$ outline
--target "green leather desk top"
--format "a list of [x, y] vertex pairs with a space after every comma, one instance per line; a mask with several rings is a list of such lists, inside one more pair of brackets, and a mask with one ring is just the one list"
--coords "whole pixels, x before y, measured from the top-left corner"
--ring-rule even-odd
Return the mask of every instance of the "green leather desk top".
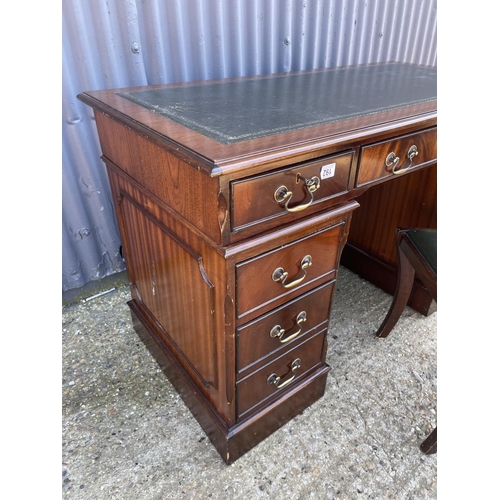
[[395, 63], [382, 64], [253, 77], [235, 80], [228, 80], [211, 83], [187, 84], [165, 88], [135, 90], [116, 94], [223, 144], [230, 144], [266, 136], [372, 114], [436, 100], [437, 92], [437, 68]]

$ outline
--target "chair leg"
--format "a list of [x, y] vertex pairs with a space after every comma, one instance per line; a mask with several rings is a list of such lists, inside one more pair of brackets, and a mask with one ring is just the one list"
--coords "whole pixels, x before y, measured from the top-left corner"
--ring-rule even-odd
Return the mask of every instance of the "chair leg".
[[437, 452], [437, 426], [422, 443], [421, 442], [420, 448], [423, 453], [429, 455], [429, 454], [433, 454]]
[[415, 271], [413, 267], [399, 245], [398, 246], [398, 280], [392, 304], [387, 315], [376, 333], [377, 337], [385, 338], [390, 332], [398, 321], [406, 306], [412, 290]]

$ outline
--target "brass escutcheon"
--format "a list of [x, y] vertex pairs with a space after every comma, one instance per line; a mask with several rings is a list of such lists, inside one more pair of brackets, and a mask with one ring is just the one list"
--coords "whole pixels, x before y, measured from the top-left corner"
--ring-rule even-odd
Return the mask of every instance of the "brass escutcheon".
[[274, 193], [274, 199], [278, 204], [285, 203], [284, 207], [289, 213], [293, 213], [301, 211], [309, 207], [312, 203], [314, 199], [314, 193], [320, 186], [320, 180], [316, 175], [309, 179], [297, 174], [296, 179], [304, 182], [309, 198], [309, 200], [295, 207], [289, 207], [289, 204], [292, 198], [293, 193], [285, 186], [278, 187]]
[[412, 145], [409, 149], [406, 156], [409, 160], [409, 164], [406, 167], [398, 169], [397, 168], [400, 158], [395, 155], [394, 151], [388, 154], [385, 161], [385, 165], [392, 168], [392, 174], [398, 175], [407, 172], [412, 166], [412, 162], [414, 157], [418, 155], [418, 150], [416, 145]]
[[300, 366], [301, 362], [300, 358], [297, 358], [291, 363], [289, 373], [292, 372], [292, 376], [280, 383], [282, 378], [275, 373], [272, 374], [268, 377], [267, 382], [268, 384], [273, 385], [278, 389], [280, 389], [284, 387], [293, 381], [296, 376], [296, 372]]
[[285, 337], [284, 336], [286, 332], [280, 325], [274, 326], [270, 331], [270, 336], [274, 338], [274, 337], [278, 337], [280, 343], [285, 343], [290, 341], [297, 337], [301, 333], [302, 329], [302, 324], [306, 322], [307, 318], [307, 315], [305, 311], [301, 311], [296, 317], [295, 322], [299, 329]]
[[284, 288], [288, 289], [293, 287], [301, 283], [305, 279], [306, 275], [306, 269], [312, 265], [312, 257], [309, 255], [305, 255], [301, 261], [300, 266], [303, 274], [290, 283], [286, 283], [289, 273], [281, 267], [275, 269], [272, 275], [272, 279], [277, 282], [279, 281]]

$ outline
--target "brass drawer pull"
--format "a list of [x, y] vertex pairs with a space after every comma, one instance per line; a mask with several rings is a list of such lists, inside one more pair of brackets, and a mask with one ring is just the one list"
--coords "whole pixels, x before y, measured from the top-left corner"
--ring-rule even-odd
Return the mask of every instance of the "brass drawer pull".
[[291, 200], [293, 193], [285, 186], [281, 186], [277, 188], [274, 194], [274, 198], [276, 202], [280, 204], [285, 202], [284, 208], [289, 212], [293, 213], [301, 211], [309, 207], [312, 203], [314, 199], [314, 193], [320, 186], [320, 179], [316, 176], [311, 177], [313, 178], [308, 179], [304, 177], [297, 173], [297, 181], [302, 180], [305, 184], [307, 192], [309, 196], [309, 200], [302, 204], [291, 208], [288, 206]]
[[289, 283], [285, 283], [289, 275], [290, 274], [281, 267], [275, 269], [272, 275], [272, 279], [277, 282], [280, 281], [282, 286], [287, 289], [291, 288], [301, 283], [305, 279], [306, 275], [306, 269], [312, 265], [312, 258], [309, 254], [303, 257], [300, 265], [303, 275], [293, 281]]
[[407, 153], [407, 158], [409, 159], [409, 163], [407, 167], [396, 170], [398, 164], [400, 159], [394, 152], [389, 153], [389, 154], [386, 158], [385, 163], [387, 167], [392, 167], [392, 173], [396, 175], [406, 172], [411, 168], [412, 164], [413, 158], [418, 155], [418, 150], [416, 145], [412, 145], [409, 149]]
[[292, 333], [285, 337], [283, 337], [286, 332], [283, 328], [279, 325], [274, 326], [270, 331], [270, 336], [274, 338], [274, 337], [278, 337], [280, 343], [285, 343], [290, 341], [297, 337], [301, 333], [302, 329], [302, 324], [306, 322], [307, 318], [307, 315], [305, 311], [301, 311], [296, 317], [295, 321], [298, 326], [298, 330]]
[[274, 385], [277, 389], [281, 389], [293, 381], [296, 376], [296, 372], [300, 366], [301, 362], [300, 358], [296, 358], [291, 364], [290, 371], [294, 374], [289, 378], [280, 383], [282, 378], [275, 373], [271, 374], [268, 378], [266, 383]]

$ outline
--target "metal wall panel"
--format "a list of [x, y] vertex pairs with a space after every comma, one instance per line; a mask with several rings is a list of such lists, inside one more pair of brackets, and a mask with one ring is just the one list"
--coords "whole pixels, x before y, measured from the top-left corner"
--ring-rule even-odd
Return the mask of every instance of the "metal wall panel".
[[436, 0], [95, 0], [63, 0], [63, 241], [63, 291], [74, 289], [124, 269], [119, 253], [120, 242], [105, 170], [100, 158], [100, 148], [91, 109], [76, 99], [78, 93], [87, 90], [222, 78], [385, 61], [401, 61], [435, 66], [437, 62], [436, 47]]

